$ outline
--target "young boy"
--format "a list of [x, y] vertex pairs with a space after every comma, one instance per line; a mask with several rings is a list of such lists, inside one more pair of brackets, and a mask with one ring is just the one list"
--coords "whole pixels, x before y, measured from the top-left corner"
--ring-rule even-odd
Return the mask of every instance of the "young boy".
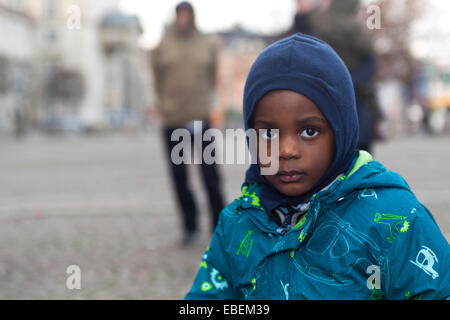
[[444, 299], [450, 297], [450, 247], [430, 213], [416, 198], [402, 177], [386, 169], [366, 152], [356, 150], [358, 131], [354, 92], [350, 75], [342, 61], [327, 44], [313, 37], [297, 34], [279, 41], [265, 49], [256, 60], [249, 73], [244, 94], [244, 113], [245, 127], [259, 130], [258, 144], [279, 140], [279, 169], [276, 175], [262, 176], [260, 165], [251, 165], [247, 172], [241, 196], [224, 209], [210, 244], [203, 257], [199, 270], [187, 299]]

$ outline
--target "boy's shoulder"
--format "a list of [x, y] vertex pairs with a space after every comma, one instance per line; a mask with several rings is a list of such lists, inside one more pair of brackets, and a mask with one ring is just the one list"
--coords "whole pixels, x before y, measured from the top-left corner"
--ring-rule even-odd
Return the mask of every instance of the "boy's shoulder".
[[256, 183], [249, 184], [248, 182], [241, 185], [241, 194], [223, 209], [220, 215], [220, 223], [223, 229], [234, 228], [251, 228], [256, 224], [261, 228], [265, 229], [265, 225], [268, 221], [268, 216], [264, 207], [262, 206], [260, 198], [260, 186]]
[[387, 170], [379, 161], [371, 160], [359, 167], [348, 175], [341, 178], [335, 191], [333, 199], [337, 198], [337, 203], [345, 198], [351, 199], [350, 209], [359, 208], [371, 211], [373, 210], [384, 211], [397, 211], [412, 210], [418, 201], [405, 179], [395, 171]]
[[260, 198], [260, 186], [256, 183], [248, 184], [250, 183], [244, 183], [241, 187], [241, 194], [236, 198], [228, 205], [223, 209], [229, 213], [233, 213], [238, 214], [242, 210], [251, 209], [251, 208], [262, 211], [266, 211], [265, 210], [261, 203]]
[[[385, 248], [389, 248], [403, 238], [417, 237], [424, 233], [429, 233], [431, 229], [439, 230], [434, 218], [428, 209], [419, 201], [402, 176], [395, 172], [386, 170], [379, 162], [372, 161], [360, 169], [354, 176], [360, 181], [348, 181], [355, 184], [354, 188], [346, 194], [348, 200], [336, 205], [333, 210], [336, 215], [349, 222], [360, 230], [368, 234]], [[361, 175], [359, 180], [357, 174]]]

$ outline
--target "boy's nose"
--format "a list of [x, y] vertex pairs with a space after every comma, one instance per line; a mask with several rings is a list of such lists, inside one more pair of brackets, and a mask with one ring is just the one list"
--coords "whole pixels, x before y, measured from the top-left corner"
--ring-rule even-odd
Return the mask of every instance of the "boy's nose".
[[297, 146], [297, 142], [295, 138], [296, 137], [288, 136], [284, 136], [286, 137], [281, 137], [279, 143], [279, 158], [284, 160], [288, 160], [294, 158], [300, 158], [300, 154], [299, 149]]

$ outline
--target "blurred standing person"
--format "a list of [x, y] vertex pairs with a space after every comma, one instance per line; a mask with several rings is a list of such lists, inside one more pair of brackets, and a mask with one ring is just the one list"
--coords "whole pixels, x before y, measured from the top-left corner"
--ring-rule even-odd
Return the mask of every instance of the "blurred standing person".
[[374, 79], [376, 72], [375, 52], [372, 41], [369, 34], [357, 19], [356, 15], [360, 4], [359, 0], [333, 0], [330, 4], [327, 10], [318, 13], [313, 16], [311, 20], [312, 26], [312, 34], [326, 42], [338, 53], [351, 73], [355, 91], [360, 132], [358, 148], [364, 150], [371, 152], [373, 142], [376, 137], [377, 123], [382, 117], [375, 93]]
[[[202, 133], [209, 128], [209, 110], [215, 86], [216, 74], [217, 48], [212, 39], [203, 34], [196, 28], [194, 10], [190, 2], [181, 2], [175, 7], [176, 19], [172, 27], [168, 29], [161, 42], [152, 54], [152, 62], [155, 79], [155, 86], [159, 101], [158, 108], [163, 120], [163, 137], [167, 149], [167, 153], [174, 189], [183, 221], [184, 231], [183, 245], [188, 245], [194, 242], [198, 238], [197, 213], [197, 206], [192, 192], [188, 184], [187, 168], [185, 164], [174, 164], [171, 158], [171, 150], [180, 142], [171, 140], [172, 132], [178, 128], [185, 128], [190, 131], [192, 143], [194, 132], [193, 121], [202, 121]], [[220, 184], [220, 179], [218, 169], [215, 164], [207, 165], [202, 161], [201, 168], [202, 178], [207, 190], [209, 204], [212, 215], [212, 227], [215, 228], [220, 213], [224, 205]], [[207, 144], [203, 141], [202, 153]]]
[[286, 37], [293, 34], [298, 32], [310, 35], [313, 33], [313, 29], [312, 20], [317, 13], [328, 6], [330, 0], [295, 0], [297, 8], [293, 23], [289, 30], [280, 37]]

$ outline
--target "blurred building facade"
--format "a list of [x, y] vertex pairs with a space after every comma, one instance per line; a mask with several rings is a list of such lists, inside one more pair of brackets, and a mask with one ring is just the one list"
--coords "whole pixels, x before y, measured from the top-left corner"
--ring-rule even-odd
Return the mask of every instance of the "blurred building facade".
[[218, 34], [221, 41], [221, 48], [218, 59], [217, 91], [218, 107], [224, 110], [234, 110], [241, 111], [242, 107], [242, 99], [244, 91], [245, 82], [250, 68], [252, 64], [261, 51], [265, 48], [266, 42], [264, 37], [254, 33], [245, 30], [238, 25], [230, 30], [223, 31]]
[[[24, 86], [31, 92], [32, 105], [27, 107], [23, 117], [28, 127], [36, 126], [50, 130], [66, 130], [81, 131], [87, 128], [105, 128], [126, 126], [129, 121], [137, 122], [139, 118], [138, 113], [148, 105], [148, 74], [141, 71], [146, 69], [145, 51], [137, 43], [142, 30], [138, 17], [120, 13], [118, 0], [0, 0], [0, 5], [4, 14], [0, 15], [0, 24], [10, 20], [11, 12], [15, 13], [14, 28], [20, 29], [21, 33], [8, 31], [5, 27], [0, 32], [6, 33], [1, 37], [11, 42], [9, 47], [21, 53], [12, 53], [13, 56], [22, 57], [31, 67], [30, 76], [26, 77], [29, 83]], [[2, 121], [0, 125], [0, 130], [11, 130], [14, 126], [14, 122]], [[2, 68], [1, 72], [10, 78], [11, 72]], [[0, 57], [6, 56], [0, 46]], [[2, 102], [2, 111], [7, 109]], [[18, 40], [17, 33], [23, 38]], [[20, 98], [27, 96], [19, 93]]]
[[33, 84], [31, 80], [33, 77], [33, 67], [37, 57], [37, 52], [35, 46], [35, 22], [25, 11], [21, 10], [20, 3], [16, 2], [8, 3], [4, 0], [0, 1], [0, 37], [3, 41], [0, 41], [0, 129], [8, 131], [13, 131], [20, 132], [24, 130], [26, 117], [31, 108], [33, 92]]
[[227, 125], [240, 125], [237, 123], [242, 121], [242, 101], [244, 93], [245, 82], [250, 68], [257, 57], [266, 46], [274, 41], [274, 36], [254, 33], [237, 25], [230, 29], [218, 32], [220, 47], [218, 58], [216, 100], [216, 104], [212, 116], [221, 120], [213, 119], [213, 122], [218, 123], [223, 122], [225, 116], [228, 121]]
[[127, 120], [135, 121], [137, 116], [142, 113], [142, 109], [147, 107], [150, 99], [148, 67], [147, 64], [146, 53], [137, 45], [139, 36], [142, 32], [141, 26], [136, 16], [130, 16], [124, 15], [116, 11], [106, 14], [101, 21], [101, 40], [103, 52], [105, 56], [104, 65], [104, 71], [106, 75], [106, 104], [105, 106], [112, 126], [119, 127], [126, 125]]

